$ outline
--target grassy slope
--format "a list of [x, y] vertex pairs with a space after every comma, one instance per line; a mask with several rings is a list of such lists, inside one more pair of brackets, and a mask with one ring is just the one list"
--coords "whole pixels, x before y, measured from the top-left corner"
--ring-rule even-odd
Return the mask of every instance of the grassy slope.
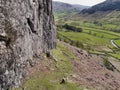
[[115, 25], [115, 24], [119, 24], [120, 22], [119, 23], [120, 17], [120, 11], [116, 11], [116, 10], [112, 12], [111, 12], [105, 16], [105, 17], [100, 20], [100, 21], [104, 22], [103, 23], [107, 21], [108, 22]]
[[[57, 48], [52, 51], [53, 54], [56, 59], [56, 61], [48, 59], [48, 62], [46, 59], [42, 65], [43, 65], [41, 68], [44, 68], [43, 66], [46, 66], [46, 67], [49, 66], [48, 69], [52, 68], [52, 71], [44, 70], [43, 71], [41, 70], [36, 72], [31, 75], [29, 79], [25, 81], [21, 87], [21, 88], [16, 89], [17, 90], [23, 90], [22, 88], [24, 87], [28, 90], [83, 90], [84, 88], [83, 86], [79, 86], [73, 83], [69, 82], [66, 81], [65, 83], [61, 84], [59, 83], [61, 82], [63, 78], [67, 78], [68, 76], [72, 74], [72, 65], [70, 61], [70, 58], [75, 58], [75, 57], [70, 51], [69, 52], [65, 46], [59, 43], [57, 44]], [[14, 89], [12, 89], [12, 90], [16, 90]], [[38, 68], [40, 69], [39, 66]]]

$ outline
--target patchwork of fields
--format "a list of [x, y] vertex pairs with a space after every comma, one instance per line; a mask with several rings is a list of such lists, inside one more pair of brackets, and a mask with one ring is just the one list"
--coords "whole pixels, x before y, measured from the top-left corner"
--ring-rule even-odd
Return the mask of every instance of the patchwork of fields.
[[[103, 54], [109, 56], [111, 56], [115, 58], [120, 59], [120, 48], [119, 50], [120, 42], [120, 34], [116, 32], [113, 32], [109, 30], [105, 30], [98, 27], [92, 24], [92, 27], [87, 26], [78, 22], [73, 21], [69, 22], [71, 21], [67, 22], [66, 23], [73, 26], [74, 26], [78, 28], [82, 28], [84, 30], [81, 32], [74, 32], [65, 30], [64, 28], [58, 31], [58, 35], [57, 35], [59, 39], [64, 40], [64, 41], [69, 43], [75, 46], [82, 48], [86, 50], [90, 53], [99, 54]], [[115, 45], [119, 47], [117, 48], [112, 44], [116, 44]], [[113, 43], [110, 41], [113, 40]]]

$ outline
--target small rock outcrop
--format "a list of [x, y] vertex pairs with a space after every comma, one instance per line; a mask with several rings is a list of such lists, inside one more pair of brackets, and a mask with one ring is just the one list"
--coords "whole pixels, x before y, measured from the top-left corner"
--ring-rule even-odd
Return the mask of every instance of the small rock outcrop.
[[46, 53], [48, 52], [55, 47], [55, 41], [56, 43], [55, 37], [55, 33], [54, 22], [52, 12], [52, 1], [50, 0], [0, 0], [0, 90], [7, 90], [12, 86], [19, 86], [21, 82], [20, 82], [22, 78], [26, 75], [26, 70], [27, 66], [32, 65], [32, 61], [36, 62], [35, 61], [34, 59], [35, 59], [41, 55], [42, 53]]

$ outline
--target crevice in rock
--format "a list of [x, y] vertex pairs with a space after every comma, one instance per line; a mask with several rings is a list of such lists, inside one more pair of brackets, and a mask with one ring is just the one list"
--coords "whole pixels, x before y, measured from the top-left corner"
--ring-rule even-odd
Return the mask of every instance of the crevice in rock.
[[33, 0], [33, 4], [34, 3], [37, 1]]
[[47, 15], [49, 15], [49, 4], [47, 0], [46, 0], [47, 10]]
[[31, 22], [30, 18], [27, 18], [27, 22], [32, 32], [32, 33], [36, 33], [36, 31], [34, 29], [34, 25], [32, 21]]
[[7, 47], [10, 45], [11, 39], [7, 37], [0, 35], [0, 41], [4, 41], [5, 42]]

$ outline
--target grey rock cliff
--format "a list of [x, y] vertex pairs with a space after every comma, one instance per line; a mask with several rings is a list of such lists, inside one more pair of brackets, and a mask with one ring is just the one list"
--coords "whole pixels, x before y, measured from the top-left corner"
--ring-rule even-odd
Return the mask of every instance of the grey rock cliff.
[[20, 85], [20, 81], [24, 76], [25, 75], [27, 66], [31, 65], [35, 58], [40, 57], [41, 53], [46, 53], [48, 52], [55, 47], [55, 31], [53, 18], [52, 11], [52, 1], [50, 0], [0, 0], [0, 90], [6, 90], [11, 86], [16, 86]]

